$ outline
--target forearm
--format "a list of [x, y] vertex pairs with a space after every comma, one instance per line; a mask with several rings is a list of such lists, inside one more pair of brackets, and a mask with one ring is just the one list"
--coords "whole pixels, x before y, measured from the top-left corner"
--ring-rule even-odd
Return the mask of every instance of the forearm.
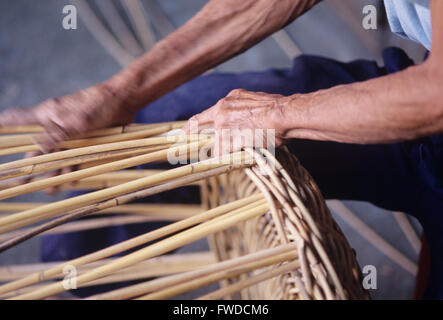
[[148, 53], [107, 82], [114, 93], [123, 100], [126, 108], [136, 111], [187, 81], [201, 74], [215, 66], [244, 51], [274, 32], [280, 29], [314, 5], [318, 0], [214, 0], [208, 3], [197, 15], [182, 27], [165, 39], [161, 41]]
[[419, 66], [412, 67], [402, 72], [364, 82], [340, 86], [306, 95], [289, 97], [284, 104], [281, 111], [283, 124], [286, 134], [286, 138], [297, 138], [319, 140], [327, 140], [348, 143], [386, 143], [412, 139], [443, 132], [443, 93], [441, 86], [443, 78], [440, 67], [429, 61]]

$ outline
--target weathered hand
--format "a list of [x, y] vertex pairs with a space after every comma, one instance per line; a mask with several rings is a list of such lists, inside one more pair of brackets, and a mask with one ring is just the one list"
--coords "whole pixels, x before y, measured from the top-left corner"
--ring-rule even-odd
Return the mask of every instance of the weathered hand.
[[45, 129], [47, 133], [40, 135], [37, 142], [45, 152], [55, 147], [60, 142], [79, 134], [86, 133], [92, 130], [103, 128], [115, 125], [121, 125], [130, 123], [135, 115], [123, 106], [124, 101], [113, 92], [106, 84], [103, 83], [98, 85], [88, 88], [77, 93], [57, 98], [50, 99], [36, 106], [28, 108], [17, 108], [8, 110], [0, 114], [0, 127], [4, 126], [25, 125], [35, 124], [42, 125]]
[[[45, 133], [41, 135], [36, 135], [36, 142], [44, 152], [56, 150], [57, 144], [71, 137], [97, 129], [118, 125], [122, 125], [130, 123], [133, 119], [134, 113], [125, 108], [124, 102], [127, 101], [117, 96], [106, 84], [99, 84], [74, 94], [58, 98], [50, 99], [36, 106], [27, 108], [16, 108], [0, 113], [0, 126], [8, 126], [37, 124], [45, 127]], [[47, 173], [42, 178], [47, 178], [61, 174], [67, 174], [75, 169], [72, 167], [67, 167]], [[44, 191], [47, 193], [53, 195], [58, 192], [58, 187], [53, 187]], [[41, 151], [26, 153], [25, 158], [41, 155]], [[23, 180], [23, 183], [30, 182], [29, 178]]]
[[221, 145], [221, 153], [237, 151], [244, 147], [266, 147], [271, 145], [278, 148], [284, 141], [284, 131], [279, 124], [282, 119], [281, 108], [287, 102], [288, 98], [277, 94], [270, 94], [259, 92], [251, 92], [241, 89], [231, 91], [225, 98], [220, 100], [217, 104], [201, 113], [192, 117], [188, 122], [184, 129], [186, 133], [195, 133], [196, 130], [200, 131], [209, 125], [215, 130], [216, 138]]

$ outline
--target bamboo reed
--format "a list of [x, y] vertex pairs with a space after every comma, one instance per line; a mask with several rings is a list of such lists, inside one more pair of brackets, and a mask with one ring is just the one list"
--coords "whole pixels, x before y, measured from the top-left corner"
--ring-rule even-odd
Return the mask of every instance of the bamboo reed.
[[[84, 287], [88, 287], [107, 284], [116, 283], [127, 281], [141, 280], [154, 277], [162, 277], [177, 273], [189, 272], [191, 270], [199, 269], [215, 262], [212, 253], [207, 252], [204, 257], [203, 254], [195, 254], [177, 255], [171, 255], [172, 259], [162, 261], [164, 257], [158, 257], [161, 259], [157, 261], [152, 261], [152, 259], [146, 263], [141, 263], [133, 267], [130, 267], [106, 277], [85, 284]], [[44, 288], [44, 284], [40, 284], [15, 291], [2, 296], [0, 296], [0, 299], [7, 299], [16, 295], [28, 293], [40, 288]], [[85, 273], [80, 270], [78, 274]], [[178, 257], [181, 261], [175, 261]]]
[[[0, 191], [0, 200], [2, 200], [32, 192], [43, 190], [50, 187], [82, 179], [102, 173], [120, 170], [157, 161], [165, 161], [168, 155], [177, 151], [183, 153], [183, 151], [192, 150], [208, 144], [208, 140], [202, 140], [204, 141], [195, 142], [154, 152], [145, 155], [141, 155], [93, 167], [46, 179], [33, 182], [23, 185], [18, 186], [5, 190]], [[2, 225], [2, 219], [0, 219], [0, 225]]]
[[[148, 189], [126, 194], [104, 202], [87, 206], [76, 210], [63, 216], [36, 227], [20, 235], [5, 242], [0, 245], [0, 253], [8, 249], [41, 233], [75, 219], [88, 215], [93, 214], [108, 208], [117, 206], [135, 200], [147, 197], [147, 196], [175, 188], [179, 186], [185, 185], [191, 181], [195, 181], [210, 176], [233, 170], [233, 166], [228, 165], [209, 170], [206, 172], [192, 174], [158, 186], [152, 187]], [[25, 220], [18, 223], [21, 226], [35, 222], [36, 220], [25, 219]], [[13, 229], [19, 226], [16, 224], [10, 228]], [[40, 218], [40, 220], [45, 219], [46, 216]]]
[[26, 146], [14, 147], [10, 148], [0, 149], [0, 156], [10, 155], [15, 154], [25, 153], [35, 151], [40, 151], [40, 150], [37, 146], [33, 145], [28, 145]]
[[285, 253], [291, 252], [296, 253], [296, 246], [293, 244], [289, 244], [267, 249], [231, 259], [231, 260], [222, 261], [199, 270], [191, 271], [186, 273], [174, 275], [167, 277], [152, 280], [124, 288], [89, 297], [90, 300], [107, 300], [128, 299], [144, 295], [148, 293], [178, 285], [201, 277], [220, 272], [230, 270], [237, 267]]
[[[66, 149], [72, 149], [90, 146], [110, 143], [115, 142], [120, 142], [145, 138], [166, 133], [171, 130], [175, 129], [180, 126], [173, 123], [171, 124], [166, 124], [158, 126], [154, 126], [141, 130], [132, 130], [129, 132], [112, 135], [99, 135], [95, 137], [91, 137], [80, 139], [63, 141], [57, 145], [57, 148]], [[28, 136], [21, 137], [17, 136], [13, 136], [11, 140], [6, 137], [0, 137], [3, 141], [0, 140], [0, 156], [35, 151], [40, 151], [40, 147], [34, 142], [39, 140], [38, 134], [37, 136]]]
[[160, 184], [172, 179], [179, 178], [195, 172], [196, 173], [211, 169], [228, 165], [232, 162], [243, 163], [237, 166], [233, 166], [230, 170], [250, 165], [249, 163], [245, 164], [245, 154], [240, 152], [234, 155], [234, 157], [229, 156], [216, 159], [206, 160], [196, 164], [177, 168], [163, 173], [129, 182], [121, 185], [63, 200], [55, 203], [51, 203], [41, 207], [29, 210], [0, 218], [0, 233], [7, 232], [31, 223], [47, 219], [56, 216], [62, 212], [68, 210], [72, 210], [127, 193], [132, 192], [149, 187], [156, 184]]
[[79, 135], [78, 137], [83, 138], [88, 138], [92, 137], [105, 136], [122, 133], [126, 133], [133, 132], [166, 125], [170, 126], [171, 130], [177, 129], [181, 129], [188, 121], [173, 121], [171, 122], [163, 122], [147, 124], [134, 123], [132, 124], [110, 128], [106, 128], [94, 130], [90, 132]]
[[[123, 126], [93, 130], [93, 131], [79, 135], [78, 137], [86, 138], [90, 137], [105, 136], [115, 134], [131, 132], [161, 126], [168, 124], [174, 129], [180, 129], [185, 125], [187, 121], [176, 121], [174, 122], [164, 122], [149, 124], [139, 124], [135, 123]], [[19, 126], [1, 127], [0, 130], [0, 134], [5, 135], [17, 134], [32, 133], [40, 133], [45, 131], [43, 127], [39, 125], [23, 125]]]
[[226, 204], [181, 221], [172, 224], [137, 237], [128, 240], [79, 258], [71, 260], [43, 272], [34, 273], [22, 279], [12, 282], [0, 286], [0, 295], [37, 283], [41, 281], [48, 280], [60, 274], [66, 265], [71, 265], [76, 267], [106, 258], [131, 249], [179, 231], [208, 220], [230, 211], [252, 204], [262, 199], [262, 195], [258, 194]]
[[[251, 203], [249, 206], [248, 204], [245, 208], [245, 209], [251, 207]], [[234, 211], [236, 211], [240, 210], [238, 209], [236, 210]], [[234, 214], [235, 214], [235, 212], [231, 213]]]
[[0, 148], [7, 148], [23, 146], [35, 144], [33, 139], [32, 136], [24, 134], [19, 134], [17, 135], [12, 135], [0, 136]]
[[[139, 250], [115, 261], [79, 276], [76, 280], [78, 285], [101, 278], [114, 272], [139, 262], [145, 260], [155, 257], [205, 237], [210, 234], [226, 229], [246, 220], [265, 214], [269, 209], [268, 204], [264, 204], [245, 211], [216, 222], [207, 222], [171, 237]], [[61, 281], [47, 286], [43, 288], [27, 294], [22, 295], [12, 298], [13, 300], [20, 299], [39, 299], [46, 298], [66, 290]]]
[[[122, 205], [104, 210], [97, 213], [104, 214], [108, 214], [112, 213], [117, 214], [144, 215], [159, 216], [160, 218], [179, 217], [185, 218], [202, 211], [202, 207], [200, 205], [186, 204], [154, 203], [144, 203], [142, 204], [136, 204]], [[26, 202], [22, 203], [18, 202], [4, 202], [0, 204], [0, 212], [17, 212], [32, 209], [43, 205], [46, 203], [36, 203]]]
[[20, 125], [20, 126], [0, 127], [0, 134], [8, 134], [27, 133], [33, 133], [42, 132], [45, 130], [39, 125]]
[[24, 167], [25, 166], [36, 165], [42, 163], [65, 159], [95, 153], [106, 152], [125, 149], [143, 147], [150, 147], [158, 145], [167, 145], [171, 143], [178, 143], [183, 142], [183, 143], [195, 141], [199, 139], [207, 139], [209, 136], [195, 135], [188, 136], [180, 136], [154, 137], [128, 141], [109, 143], [101, 145], [78, 148], [72, 150], [68, 150], [46, 154], [30, 158], [22, 159], [8, 163], [0, 164], [0, 171]]
[[133, 267], [128, 268], [105, 277], [86, 283], [84, 287], [96, 286], [97, 285], [113, 283], [117, 283], [125, 281], [130, 281], [139, 280], [170, 275], [173, 274], [187, 272], [191, 270], [199, 269], [210, 264], [215, 263], [215, 260], [212, 254], [208, 252], [208, 256], [203, 259], [197, 256], [189, 257], [180, 256], [181, 261], [162, 262], [152, 263], [147, 263]]
[[125, 149], [78, 156], [67, 159], [48, 162], [22, 167], [20, 168], [7, 170], [0, 173], [0, 180], [4, 180], [29, 175], [33, 175], [59, 169], [66, 167], [79, 165], [96, 161], [111, 160], [121, 157], [126, 158], [133, 156], [141, 155], [156, 151], [162, 150], [168, 148], [169, 144], [164, 146], [144, 147]]
[[[184, 293], [200, 288], [220, 280], [225, 279], [232, 278], [251, 271], [272, 265], [294, 259], [296, 256], [296, 252], [288, 252], [275, 256], [255, 261], [224, 271], [214, 273], [177, 285], [152, 293], [137, 298], [136, 300], [156, 300], [172, 298]], [[295, 268], [299, 265], [298, 261], [297, 264], [294, 264]]]
[[[133, 267], [130, 267], [106, 277], [85, 284], [84, 287], [88, 287], [113, 283], [117, 283], [127, 281], [141, 280], [154, 277], [161, 277], [168, 276], [171, 274], [187, 272], [193, 270], [200, 269], [215, 262], [215, 260], [212, 253], [208, 252], [209, 253], [167, 255], [144, 262], [138, 264]], [[40, 288], [44, 287], [44, 284], [40, 284], [15, 291], [2, 296], [0, 296], [0, 299], [7, 299], [16, 295], [28, 293]], [[82, 274], [86, 271], [78, 270], [78, 274]], [[109, 260], [107, 261], [101, 261], [101, 264], [108, 262], [113, 260]], [[92, 268], [88, 266], [87, 270]]]
[[[184, 217], [178, 216], [171, 216], [167, 217], [157, 216], [119, 216], [115, 217], [105, 217], [90, 219], [83, 221], [77, 221], [64, 224], [53, 228], [39, 234], [40, 235], [58, 234], [65, 233], [69, 233], [89, 230], [105, 228], [113, 226], [122, 226], [126, 225], [144, 223], [158, 221], [166, 221], [170, 220], [175, 221], [179, 220]], [[27, 228], [0, 235], [0, 241], [5, 241], [11, 238], [17, 237], [23, 234], [28, 234], [32, 230], [36, 230], [33, 228]], [[0, 252], [2, 251], [0, 246]]]
[[[67, 140], [60, 143], [55, 147], [61, 149], [75, 149], [84, 147], [93, 146], [110, 143], [121, 142], [151, 137], [166, 132], [165, 128], [156, 128], [152, 129], [148, 129], [143, 131], [137, 131], [132, 133], [122, 134], [110, 136], [73, 140]], [[10, 147], [0, 149], [0, 155], [7, 155], [28, 152], [36, 151], [40, 151], [41, 149], [37, 143], [25, 145]]]
[[165, 125], [163, 126], [127, 133], [113, 135], [93, 138], [80, 139], [74, 140], [69, 140], [62, 142], [57, 146], [60, 148], [67, 149], [71, 149], [89, 146], [117, 142], [133, 140], [151, 137], [157, 135], [170, 131], [173, 128], [169, 125]]
[[[113, 277], [103, 278], [98, 281], [88, 283], [88, 285], [92, 285], [115, 282], [121, 279], [120, 276], [143, 271], [143, 277], [154, 277], [175, 274], [175, 273], [188, 272], [192, 270], [198, 269], [212, 265], [215, 261], [213, 253], [209, 252], [203, 252], [179, 254], [174, 254], [166, 255], [151, 259], [147, 261], [143, 261], [131, 267], [124, 269], [114, 279]], [[12, 281], [17, 280], [27, 275], [32, 272], [41, 272], [47, 269], [56, 266], [62, 262], [43, 263], [19, 265], [12, 265], [5, 267], [0, 267], [0, 282]], [[81, 274], [115, 260], [117, 258], [110, 258], [86, 265], [78, 268], [77, 273]], [[140, 276], [135, 275], [134, 279]]]
[[234, 293], [263, 281], [297, 269], [301, 266], [299, 261], [292, 261], [281, 266], [273, 269], [251, 277], [211, 293], [203, 296], [197, 300], [214, 300], [219, 299], [227, 295]]

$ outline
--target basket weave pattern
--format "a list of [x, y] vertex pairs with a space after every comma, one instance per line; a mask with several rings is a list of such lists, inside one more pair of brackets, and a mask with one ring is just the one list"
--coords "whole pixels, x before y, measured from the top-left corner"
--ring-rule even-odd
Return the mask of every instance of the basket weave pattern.
[[[367, 299], [367, 293], [362, 287], [361, 275], [355, 256], [355, 252], [349, 245], [345, 237], [333, 218], [317, 186], [312, 178], [295, 157], [286, 150], [278, 150], [278, 162], [266, 151], [252, 151], [258, 165], [241, 171], [237, 170], [224, 175], [207, 179], [203, 189], [203, 203], [210, 208], [260, 192], [265, 196], [271, 210], [263, 216], [249, 220], [233, 228], [213, 235], [211, 242], [213, 250], [219, 260], [226, 260], [247, 254], [289, 243], [296, 243], [298, 267], [289, 273], [284, 273], [243, 290], [236, 298], [251, 299]], [[222, 286], [244, 279], [245, 275], [221, 283]], [[278, 266], [266, 267], [269, 270]], [[249, 276], [255, 276], [254, 270]]]

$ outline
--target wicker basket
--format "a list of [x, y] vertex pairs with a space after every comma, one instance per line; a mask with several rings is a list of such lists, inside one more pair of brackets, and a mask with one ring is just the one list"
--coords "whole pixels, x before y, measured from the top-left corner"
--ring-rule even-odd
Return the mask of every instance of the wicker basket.
[[[257, 193], [264, 194], [271, 210], [263, 216], [249, 220], [231, 229], [214, 234], [211, 238], [211, 246], [219, 260], [225, 260], [292, 242], [296, 243], [298, 267], [290, 272], [281, 274], [271, 279], [263, 281], [242, 291], [240, 295], [233, 298], [252, 299], [368, 299], [367, 293], [362, 287], [361, 276], [354, 251], [349, 245], [341, 230], [332, 217], [318, 188], [310, 175], [300, 164], [298, 160], [285, 149], [280, 149], [278, 153], [278, 162], [264, 150], [254, 153], [258, 166], [207, 179], [203, 187], [203, 203], [210, 208]], [[244, 275], [220, 284], [224, 286], [246, 279]], [[276, 266], [269, 266], [270, 270]], [[249, 275], [254, 276], [256, 272]]]

